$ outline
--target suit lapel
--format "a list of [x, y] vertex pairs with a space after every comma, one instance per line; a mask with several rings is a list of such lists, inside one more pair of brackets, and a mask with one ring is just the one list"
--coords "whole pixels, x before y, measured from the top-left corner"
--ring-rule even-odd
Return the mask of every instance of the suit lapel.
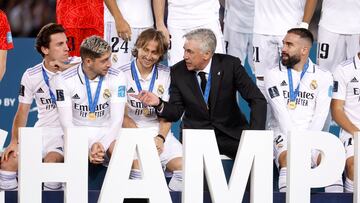
[[218, 92], [221, 85], [221, 83], [220, 83], [223, 76], [223, 70], [222, 70], [220, 62], [219, 62], [217, 57], [213, 57], [211, 67], [211, 89], [209, 98], [211, 106], [215, 108], [216, 100], [218, 97]]

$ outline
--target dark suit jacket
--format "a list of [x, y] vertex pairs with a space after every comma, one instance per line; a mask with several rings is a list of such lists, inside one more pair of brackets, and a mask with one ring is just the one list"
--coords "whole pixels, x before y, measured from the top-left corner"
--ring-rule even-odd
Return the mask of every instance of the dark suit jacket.
[[[247, 129], [261, 130], [265, 129], [266, 111], [266, 102], [265, 98], [246, 72], [239, 59], [228, 55], [218, 54], [214, 54], [212, 58], [211, 69], [211, 86], [209, 99], [210, 109], [208, 110], [199, 85], [195, 71], [190, 71], [187, 69], [184, 60], [176, 64], [171, 68], [170, 101], [165, 104], [163, 110], [159, 116], [163, 117], [169, 121], [177, 121], [184, 114], [182, 121], [182, 128], [187, 129], [215, 129], [216, 134], [221, 133], [239, 140], [241, 135], [242, 130]], [[236, 92], [239, 91], [241, 95], [249, 104], [251, 109], [250, 125], [239, 108], [236, 98]]]

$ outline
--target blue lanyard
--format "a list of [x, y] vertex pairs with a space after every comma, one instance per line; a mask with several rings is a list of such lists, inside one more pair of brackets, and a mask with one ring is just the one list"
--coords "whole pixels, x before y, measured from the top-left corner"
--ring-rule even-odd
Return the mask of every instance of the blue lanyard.
[[103, 76], [101, 76], [97, 85], [95, 96], [94, 100], [92, 100], [91, 88], [90, 85], [89, 80], [85, 73], [84, 74], [84, 70], [83, 72], [85, 80], [87, 93], [89, 108], [90, 113], [94, 113], [96, 109], [96, 105], [97, 105], [101, 88], [103, 80]]
[[291, 69], [292, 69], [291, 67], [287, 67], [288, 76], [289, 84], [289, 97], [290, 101], [294, 102], [295, 101], [297, 96], [299, 92], [299, 88], [301, 80], [305, 74], [307, 70], [309, 65], [308, 62], [304, 65], [304, 67], [301, 73], [299, 82], [295, 90], [293, 88], [293, 82]]
[[[211, 81], [211, 70], [210, 68], [208, 75], [209, 75], [207, 81], [205, 89], [205, 92], [203, 92], [203, 98], [206, 104], [207, 105], [208, 105], [209, 93], [210, 93]], [[200, 88], [200, 85], [198, 82], [199, 86]]]
[[[133, 74], [134, 80], [136, 84], [138, 91], [138, 92], [142, 91], [142, 89], [137, 72], [135, 66], [135, 61], [134, 59], [131, 63], [131, 70]], [[153, 90], [153, 89], [156, 77], [157, 72], [157, 68], [154, 64], [153, 68], [153, 72], [149, 88], [149, 90], [147, 91], [152, 92]]]
[[49, 78], [43, 66], [42, 68], [42, 73], [44, 80], [46, 84], [49, 89], [49, 90], [51, 101], [53, 104], [56, 104], [56, 100], [55, 96], [50, 87], [49, 80]]

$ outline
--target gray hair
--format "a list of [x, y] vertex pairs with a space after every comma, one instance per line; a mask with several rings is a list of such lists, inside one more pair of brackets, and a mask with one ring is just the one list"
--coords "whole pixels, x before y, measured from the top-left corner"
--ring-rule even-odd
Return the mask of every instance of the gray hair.
[[182, 36], [186, 38], [186, 40], [194, 40], [200, 42], [200, 50], [204, 53], [208, 51], [210, 51], [212, 55], [215, 51], [217, 42], [216, 39], [216, 37], [213, 31], [209, 29], [201, 28], [200, 29], [196, 29], [191, 31]]
[[83, 40], [80, 47], [80, 55], [83, 61], [86, 58], [97, 59], [95, 58], [100, 58], [103, 54], [111, 51], [111, 47], [110, 46], [105, 40], [98, 36], [94, 35]]

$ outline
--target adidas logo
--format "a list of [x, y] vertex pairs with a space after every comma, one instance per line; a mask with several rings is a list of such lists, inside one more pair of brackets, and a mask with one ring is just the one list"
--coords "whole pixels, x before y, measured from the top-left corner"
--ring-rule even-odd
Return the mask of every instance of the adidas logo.
[[135, 92], [131, 86], [130, 89], [126, 92], [129, 93], [135, 93]]
[[355, 76], [350, 82], [359, 82]]
[[281, 86], [287, 86], [287, 84], [285, 80], [283, 80], [280, 85]]
[[37, 91], [37, 93], [44, 93], [43, 89], [40, 87]]
[[77, 95], [79, 94], [75, 94], [72, 98], [73, 99], [79, 99], [81, 98]]

